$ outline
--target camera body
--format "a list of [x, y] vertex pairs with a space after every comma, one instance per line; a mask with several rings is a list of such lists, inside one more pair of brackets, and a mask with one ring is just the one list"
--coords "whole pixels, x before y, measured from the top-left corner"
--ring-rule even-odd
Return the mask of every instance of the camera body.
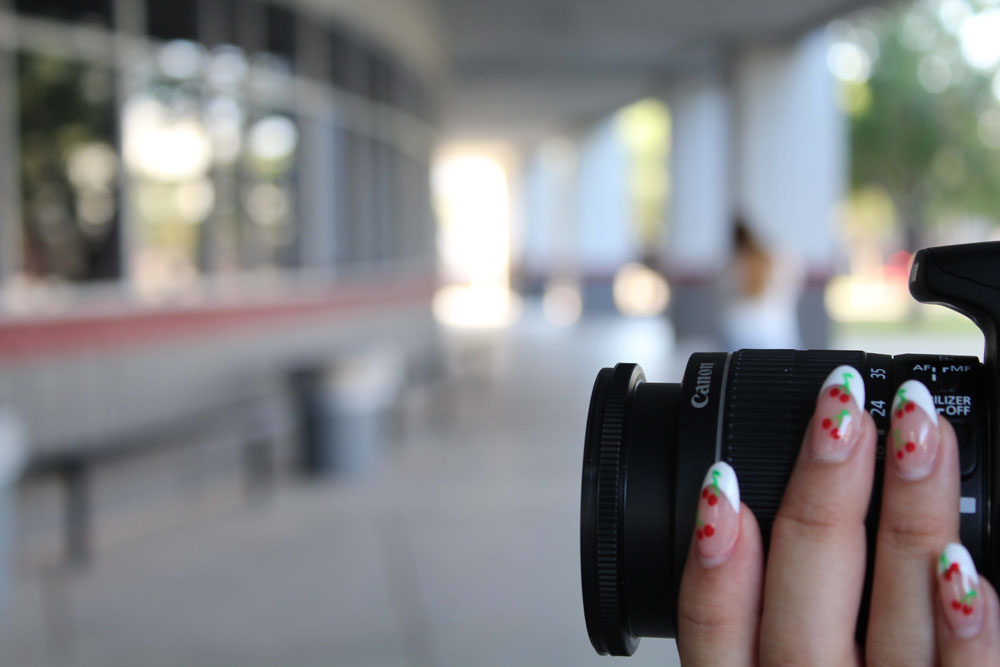
[[[692, 534], [698, 492], [705, 469], [722, 459], [733, 465], [741, 481], [741, 495], [759, 521], [765, 544], [821, 384], [832, 368], [848, 363], [863, 372], [867, 408], [878, 428], [877, 470], [868, 519], [869, 565], [873, 557], [890, 409], [895, 387], [913, 377], [929, 387], [939, 413], [951, 421], [958, 437], [961, 473], [961, 539], [991, 582], [1000, 583], [1000, 526], [1000, 377], [997, 373], [998, 327], [1000, 320], [1000, 241], [924, 249], [915, 254], [909, 282], [910, 292], [918, 301], [946, 305], [971, 318], [985, 334], [985, 358], [933, 355], [883, 355], [854, 351], [743, 350], [733, 353], [696, 353], [690, 357], [681, 383], [649, 383], [635, 363], [600, 370], [592, 393], [585, 442], [581, 512], [581, 565], [585, 614], [590, 640], [599, 654], [632, 655], [641, 636], [675, 637], [678, 588]], [[872, 571], [868, 568], [858, 631], [865, 627]]]

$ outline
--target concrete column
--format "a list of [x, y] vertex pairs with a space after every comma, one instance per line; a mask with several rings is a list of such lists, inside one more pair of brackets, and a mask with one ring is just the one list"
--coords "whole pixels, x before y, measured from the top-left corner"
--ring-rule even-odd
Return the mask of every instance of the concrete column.
[[521, 176], [516, 182], [521, 189], [518, 199], [521, 204], [520, 215], [515, 217], [522, 224], [514, 236], [519, 240], [519, 247], [514, 249], [512, 259], [519, 268], [522, 290], [529, 294], [540, 294], [551, 275], [576, 275], [578, 271], [576, 209], [578, 166], [578, 149], [574, 143], [564, 138], [550, 138], [528, 153]]
[[[313, 111], [314, 115], [304, 115], [300, 117], [301, 138], [298, 159], [298, 193], [299, 257], [303, 268], [320, 271], [331, 271], [334, 263], [335, 229], [338, 222], [337, 189], [330, 184], [337, 174], [338, 152], [342, 147], [338, 139], [336, 111], [331, 103]], [[297, 33], [300, 47], [297, 51], [298, 70], [323, 81], [330, 80], [332, 56], [330, 43], [322, 29], [311, 18], [303, 15], [297, 18]]]
[[301, 122], [302, 140], [300, 157], [299, 194], [299, 211], [301, 259], [304, 268], [325, 271], [331, 270], [334, 264], [335, 240], [338, 207], [337, 190], [330, 182], [337, 173], [338, 152], [341, 147], [332, 117], [322, 118], [304, 117]]
[[614, 308], [612, 297], [612, 279], [622, 264], [638, 258], [639, 249], [629, 216], [627, 153], [612, 115], [573, 141], [562, 138], [550, 139], [528, 155], [520, 174], [511, 184], [516, 188], [519, 214], [515, 216], [517, 226], [514, 263], [521, 267], [523, 291], [538, 294], [552, 276], [580, 281], [584, 309], [592, 311], [606, 311]]
[[[128, 284], [134, 284], [134, 259], [138, 253], [140, 242], [138, 238], [138, 216], [132, 194], [134, 182], [122, 159], [117, 178], [119, 209], [119, 233], [120, 273], [121, 279]], [[132, 66], [135, 56], [124, 42], [118, 42], [116, 48], [117, 84], [115, 88], [115, 110], [118, 133], [116, 144], [120, 160], [123, 156], [122, 131], [123, 113], [128, 97], [132, 91], [126, 88], [126, 78], [121, 75]], [[145, 3], [138, 0], [113, 0], [114, 24], [117, 31], [134, 37], [145, 35], [147, 28], [147, 19]]]
[[612, 283], [614, 275], [624, 263], [638, 259], [640, 251], [631, 215], [629, 196], [629, 167], [627, 151], [618, 128], [617, 116], [611, 116], [593, 128], [580, 143], [577, 186], [577, 237], [578, 267], [584, 306], [589, 311], [608, 311], [614, 309]]
[[[8, 157], [0, 163], [0, 283], [5, 283], [20, 270], [22, 250], [21, 187], [19, 169], [21, 161], [18, 125], [18, 106], [16, 64], [13, 52], [0, 48], [0, 154]], [[0, 31], [12, 30], [12, 26], [5, 26], [0, 20]], [[5, 4], [0, 1], [0, 8]]]
[[823, 303], [823, 292], [834, 266], [837, 252], [833, 232], [835, 211], [846, 189], [847, 161], [847, 122], [836, 107], [834, 83], [826, 65], [827, 41], [821, 28], [788, 43], [753, 47], [742, 53], [733, 66], [737, 138], [736, 203], [766, 243], [798, 259], [805, 270], [805, 288], [800, 304], [800, 321], [804, 344], [809, 347], [827, 347], [828, 320]]
[[672, 292], [671, 313], [678, 337], [715, 343], [718, 330], [719, 303], [716, 285], [719, 274], [727, 264], [730, 246], [732, 175], [732, 120], [730, 87], [724, 77], [715, 73], [706, 73], [680, 83], [667, 92], [666, 99], [671, 111], [672, 136], [670, 170], [672, 180], [664, 261]]

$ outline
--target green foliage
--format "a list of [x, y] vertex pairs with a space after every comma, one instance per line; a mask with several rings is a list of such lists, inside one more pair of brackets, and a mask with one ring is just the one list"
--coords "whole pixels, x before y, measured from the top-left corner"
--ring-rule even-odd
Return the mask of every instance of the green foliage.
[[[902, 224], [909, 228], [912, 238], [926, 226], [956, 216], [979, 216], [1000, 222], [1000, 151], [983, 143], [979, 121], [984, 112], [999, 106], [992, 94], [990, 76], [974, 69], [963, 59], [958, 38], [941, 24], [935, 3], [921, 2], [862, 17], [857, 23], [859, 29], [873, 32], [878, 46], [870, 77], [866, 83], [843, 84], [853, 100], [862, 99], [862, 104], [847, 105], [851, 114], [851, 179], [854, 190], [876, 185], [885, 189], [894, 200]], [[867, 92], [860, 94], [850, 86], [867, 86]], [[919, 26], [920, 40], [913, 38]]]

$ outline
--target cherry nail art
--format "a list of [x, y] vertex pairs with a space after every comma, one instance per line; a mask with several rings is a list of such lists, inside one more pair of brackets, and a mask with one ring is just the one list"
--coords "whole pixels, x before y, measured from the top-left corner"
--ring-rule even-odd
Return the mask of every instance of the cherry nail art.
[[938, 447], [937, 427], [938, 415], [931, 395], [926, 386], [916, 380], [907, 380], [897, 390], [892, 407], [891, 425], [887, 445], [887, 456], [894, 461], [894, 469], [901, 478], [909, 480], [917, 480], [926, 477], [932, 469], [935, 461]]
[[739, 530], [740, 497], [738, 484], [734, 470], [726, 463], [721, 461], [712, 465], [705, 477], [699, 499], [696, 520], [696, 546], [700, 559], [705, 566], [710, 567], [720, 564], [727, 559], [736, 540]]
[[842, 461], [847, 459], [853, 447], [860, 429], [865, 403], [865, 390], [861, 374], [853, 367], [844, 365], [836, 368], [828, 375], [821, 388], [814, 415], [814, 426], [811, 441], [811, 452], [814, 458], [825, 461]]
[[968, 638], [977, 635], [982, 625], [983, 612], [978, 574], [970, 554], [960, 543], [950, 543], [943, 550], [938, 561], [938, 576], [940, 597], [946, 619], [953, 632], [960, 638]]

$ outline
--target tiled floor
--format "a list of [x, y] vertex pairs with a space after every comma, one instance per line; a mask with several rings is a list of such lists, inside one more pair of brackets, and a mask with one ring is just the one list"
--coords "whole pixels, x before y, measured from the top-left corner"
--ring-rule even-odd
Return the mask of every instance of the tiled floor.
[[[376, 473], [347, 482], [284, 486], [264, 508], [237, 507], [102, 551], [89, 571], [66, 578], [21, 567], [15, 596], [0, 625], [0, 665], [176, 666], [181, 665], [607, 665], [590, 647], [583, 622], [578, 561], [579, 481], [583, 431], [590, 388], [596, 370], [621, 358], [642, 359], [651, 375], [668, 380], [670, 333], [661, 323], [605, 322], [560, 332], [526, 324], [490, 345], [478, 360], [497, 371], [489, 377], [471, 378], [436, 396], [429, 413]], [[672, 642], [645, 640], [630, 665], [669, 664], [677, 658]]]

